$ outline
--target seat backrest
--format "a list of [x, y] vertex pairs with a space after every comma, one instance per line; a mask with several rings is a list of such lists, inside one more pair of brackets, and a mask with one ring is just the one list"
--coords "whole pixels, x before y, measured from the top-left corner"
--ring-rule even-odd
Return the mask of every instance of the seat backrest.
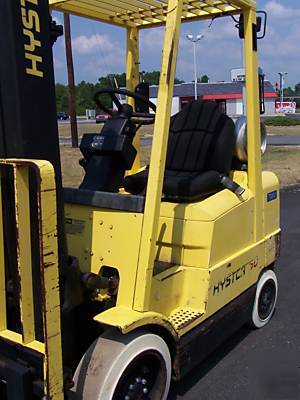
[[171, 118], [166, 164], [166, 170], [182, 171], [189, 172], [203, 172], [212, 170], [217, 171], [223, 174], [228, 174], [230, 170], [235, 142], [235, 126], [231, 118], [223, 113], [217, 103], [213, 101], [197, 100], [189, 103], [179, 112]]

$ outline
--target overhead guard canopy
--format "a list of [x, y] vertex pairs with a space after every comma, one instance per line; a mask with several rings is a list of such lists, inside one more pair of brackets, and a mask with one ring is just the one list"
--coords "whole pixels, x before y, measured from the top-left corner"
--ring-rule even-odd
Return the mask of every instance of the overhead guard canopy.
[[[97, 20], [128, 28], [129, 27], [145, 28], [153, 26], [163, 25], [166, 19], [168, 4], [168, 0], [49, 0], [49, 4], [51, 9]], [[211, 18], [228, 14], [239, 14], [246, 8], [256, 8], [256, 1], [252, 0], [204, 0], [200, 1], [190, 0], [183, 0], [182, 22], [190, 22], [196, 20]]]

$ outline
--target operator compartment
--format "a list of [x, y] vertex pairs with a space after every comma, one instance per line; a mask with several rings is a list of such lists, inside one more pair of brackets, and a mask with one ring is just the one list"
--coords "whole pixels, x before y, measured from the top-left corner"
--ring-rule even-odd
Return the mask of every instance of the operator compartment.
[[[238, 196], [244, 192], [244, 188], [234, 182], [229, 176], [233, 151], [235, 143], [234, 122], [221, 111], [215, 102], [196, 101], [189, 104], [171, 120], [163, 193], [163, 202], [161, 208], [161, 228], [166, 230], [165, 235], [160, 231], [158, 240], [159, 246], [164, 243], [185, 248], [185, 240], [178, 229], [178, 224], [184, 224], [188, 218], [185, 214], [194, 210], [191, 222], [203, 219], [197, 211], [211, 199], [215, 196], [231, 196], [235, 205], [241, 202]], [[132, 233], [137, 229], [137, 238], [140, 233], [144, 209], [144, 203], [149, 171], [147, 167], [139, 172], [125, 177], [125, 172], [132, 167], [136, 154], [132, 141], [139, 126], [134, 119], [132, 106], [119, 104], [120, 111], [105, 123], [100, 134], [84, 134], [80, 147], [84, 159], [79, 162], [85, 170], [85, 177], [78, 189], [65, 188], [64, 193], [66, 204], [66, 228], [71, 255], [76, 255], [85, 271], [96, 268], [88, 253], [97, 254], [91, 233], [95, 227], [95, 220], [102, 218], [98, 215], [110, 213], [117, 218], [128, 217], [123, 234], [123, 243], [128, 242], [128, 232]], [[166, 261], [179, 264], [183, 261], [174, 248], [168, 257], [165, 250], [160, 254], [159, 261]], [[134, 221], [139, 221], [138, 228], [130, 227], [132, 216]], [[227, 186], [237, 194], [233, 194], [222, 190]], [[173, 237], [169, 230], [177, 232], [178, 238]], [[201, 232], [202, 226], [197, 223], [197, 229]], [[113, 229], [120, 229], [117, 222]], [[139, 244], [134, 242], [134, 247], [138, 248]], [[109, 246], [98, 246], [105, 248], [109, 251]], [[170, 236], [166, 243], [166, 235]], [[102, 260], [104, 265], [107, 260]], [[84, 235], [85, 240], [81, 240]]]
[[[254, 195], [248, 188], [246, 159], [240, 160], [235, 157], [237, 136], [234, 122], [221, 111], [215, 102], [198, 100], [191, 102], [171, 119], [157, 240], [154, 270], [154, 278], [166, 280], [169, 275], [176, 280], [180, 275], [174, 274], [174, 268], [191, 268], [187, 280], [196, 275], [192, 268], [197, 268], [199, 274], [207, 280], [208, 269], [253, 243], [254, 239], [252, 226]], [[92, 273], [102, 276], [112, 272], [119, 281], [116, 304], [131, 306], [133, 299], [128, 293], [134, 293], [138, 264], [140, 243], [144, 216], [145, 197], [149, 172], [148, 166], [134, 174], [125, 176], [126, 170], [131, 170], [136, 154], [132, 141], [139, 126], [134, 119], [132, 107], [127, 104], [119, 106], [120, 111], [105, 123], [100, 134], [84, 134], [80, 148], [84, 157], [80, 162], [86, 172], [79, 189], [64, 188], [67, 241], [70, 255], [78, 258], [81, 273]], [[264, 186], [277, 185], [270, 172], [263, 175]], [[273, 228], [269, 226], [269, 234], [273, 234], [277, 227], [276, 222]], [[121, 284], [126, 277], [126, 285]], [[169, 308], [174, 304], [169, 300]]]
[[[118, 267], [119, 274], [123, 274], [126, 265], [137, 262], [126, 257], [136, 252], [130, 250], [131, 245], [133, 250], [139, 246], [138, 238], [140, 234], [144, 204], [144, 196], [117, 193], [123, 184], [125, 171], [131, 168], [136, 155], [136, 151], [132, 143], [135, 127], [127, 115], [113, 117], [106, 122], [100, 134], [85, 134], [82, 139], [80, 149], [84, 157], [80, 162], [85, 171], [85, 175], [79, 189], [69, 188], [64, 188], [64, 197], [66, 204], [66, 230], [69, 247], [69, 254], [78, 258], [81, 272], [86, 273], [91, 271], [98, 274], [101, 266]], [[136, 241], [132, 235], [131, 243], [127, 245], [128, 232], [136, 232]], [[124, 247], [122, 262], [117, 257], [121, 250], [122, 242]], [[127, 111], [132, 111], [129, 105]], [[122, 269], [123, 261], [125, 265]]]
[[[80, 162], [85, 171], [85, 175], [79, 189], [69, 188], [64, 189], [66, 228], [69, 255], [78, 258], [80, 273], [85, 274], [92, 273], [98, 276], [109, 276], [121, 281], [126, 277], [126, 286], [119, 285], [118, 294], [118, 302], [130, 306], [132, 299], [128, 298], [128, 291], [134, 293], [137, 266], [143, 217], [145, 199], [144, 195], [133, 195], [119, 191], [124, 185], [125, 172], [132, 168], [137, 152], [132, 143], [135, 135], [141, 124], [153, 120], [153, 114], [134, 112], [132, 106], [120, 103], [113, 90], [108, 89], [97, 93], [96, 98], [100, 106], [113, 116], [105, 122], [100, 134], [85, 134], [82, 139], [80, 149], [84, 157]], [[103, 93], [110, 95], [117, 111], [107, 110], [99, 98]], [[155, 106], [142, 97], [142, 101], [148, 103], [155, 111]], [[130, 92], [124, 90], [118, 90], [124, 96]], [[133, 93], [138, 100], [140, 95]]]
[[[253, 239], [251, 232], [251, 214], [253, 210], [253, 197], [247, 188], [247, 171], [232, 171], [236, 140], [236, 134], [235, 125], [231, 118], [223, 113], [215, 101], [192, 101], [175, 115], [171, 119], [163, 187], [163, 200], [160, 211], [160, 223], [157, 247], [157, 261], [174, 265], [195, 266], [207, 268], [249, 244]], [[137, 194], [145, 191], [148, 179], [149, 169], [145, 170], [125, 178], [125, 188], [128, 192]], [[238, 234], [241, 218], [245, 227], [244, 234]], [[227, 239], [221, 241], [215, 240], [217, 235]]]

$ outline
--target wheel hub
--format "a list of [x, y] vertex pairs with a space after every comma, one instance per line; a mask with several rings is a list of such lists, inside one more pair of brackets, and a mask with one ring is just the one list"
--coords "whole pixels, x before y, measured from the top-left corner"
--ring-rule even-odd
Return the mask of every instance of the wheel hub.
[[273, 280], [268, 280], [263, 287], [260, 293], [258, 303], [258, 311], [259, 317], [263, 320], [267, 319], [273, 310], [273, 307], [275, 302], [276, 292], [276, 288], [275, 284]]
[[113, 400], [143, 400], [160, 399], [164, 391], [165, 383], [165, 373], [161, 358], [159, 354], [153, 351], [148, 351], [139, 356], [129, 364], [121, 379], [118, 384], [114, 395]]
[[133, 382], [129, 384], [128, 388], [127, 393], [124, 398], [124, 400], [143, 399], [149, 399], [149, 389], [148, 385], [149, 383], [146, 379], [142, 377], [143, 375], [139, 376], [137, 376]]

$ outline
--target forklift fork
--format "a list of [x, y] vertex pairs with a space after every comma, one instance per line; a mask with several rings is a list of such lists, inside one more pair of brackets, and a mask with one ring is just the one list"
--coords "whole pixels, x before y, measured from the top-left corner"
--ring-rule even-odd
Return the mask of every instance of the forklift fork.
[[[21, 320], [21, 333], [11, 330], [8, 325], [7, 314], [7, 281], [5, 271], [5, 258], [2, 195], [3, 191], [1, 183], [0, 192], [0, 351], [0, 378], [5, 382], [7, 399], [26, 400], [33, 397], [28, 397], [28, 393], [34, 393], [33, 384], [29, 378], [34, 368], [30, 363], [24, 363], [24, 359], [29, 360], [35, 358], [42, 360], [42, 387], [40, 391], [44, 393], [36, 398], [56, 400], [64, 400], [60, 316], [59, 279], [58, 270], [57, 227], [55, 178], [53, 166], [48, 161], [12, 159], [1, 159], [0, 166], [7, 165], [13, 168], [15, 205], [15, 221], [10, 223], [15, 225], [17, 243], [16, 247], [17, 252], [18, 285]], [[29, 170], [34, 170], [36, 181], [35, 183], [38, 209], [37, 213], [40, 278], [42, 309], [43, 335], [43, 341], [36, 337], [33, 282], [32, 269], [32, 252], [30, 228]], [[21, 364], [19, 358], [23, 353], [25, 358], [21, 357]]]

